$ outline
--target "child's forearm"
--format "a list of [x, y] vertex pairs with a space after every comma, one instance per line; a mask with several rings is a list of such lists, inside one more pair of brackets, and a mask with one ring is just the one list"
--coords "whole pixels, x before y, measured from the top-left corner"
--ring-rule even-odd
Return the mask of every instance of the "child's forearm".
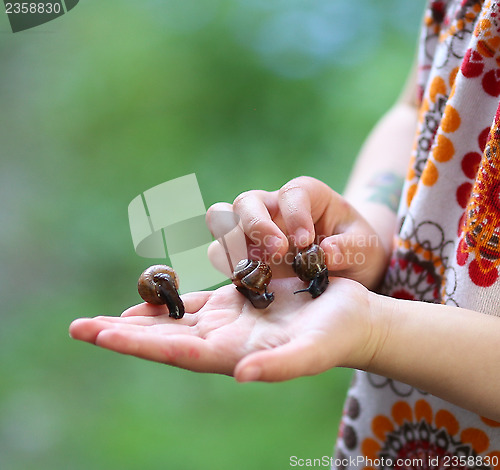
[[367, 370], [408, 384], [431, 393], [453, 403], [492, 419], [500, 420], [500, 350], [497, 345], [500, 334], [500, 318], [457, 307], [393, 299], [371, 293], [371, 306], [376, 342], [374, 355], [366, 366]]

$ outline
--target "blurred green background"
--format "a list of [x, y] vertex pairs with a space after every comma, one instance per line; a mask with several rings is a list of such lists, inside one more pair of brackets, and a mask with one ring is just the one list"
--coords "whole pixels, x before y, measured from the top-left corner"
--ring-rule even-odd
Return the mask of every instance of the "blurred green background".
[[114, 469], [289, 469], [289, 457], [319, 458], [332, 452], [350, 371], [338, 370], [281, 384], [236, 384], [232, 378], [197, 374], [114, 354], [68, 338], [68, 325], [76, 316], [115, 315], [140, 300], [135, 289], [137, 275], [153, 261], [137, 257], [132, 246], [126, 210], [130, 201], [146, 189], [179, 176], [196, 173], [206, 207], [217, 201], [232, 201], [240, 192], [254, 188], [273, 190], [301, 173], [319, 178], [341, 192], [356, 153], [371, 127], [397, 96], [412, 63], [423, 2], [392, 0], [207, 0], [198, 3], [193, 0], [82, 0], [75, 9], [53, 22], [13, 35], [6, 14], [0, 14], [0, 297], [0, 470]]

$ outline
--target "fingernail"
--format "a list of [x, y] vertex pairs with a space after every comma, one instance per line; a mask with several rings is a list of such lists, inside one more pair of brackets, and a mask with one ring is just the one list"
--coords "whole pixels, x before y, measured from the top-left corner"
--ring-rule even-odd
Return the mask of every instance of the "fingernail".
[[333, 242], [323, 247], [324, 249], [326, 258], [326, 262], [327, 266], [332, 267], [341, 264], [343, 261], [343, 255], [342, 251], [336, 242]]
[[253, 245], [249, 245], [248, 248], [248, 255], [250, 259], [259, 259], [263, 257], [263, 253], [260, 247]]
[[283, 244], [282, 240], [278, 237], [276, 236], [267, 237], [264, 241], [266, 248], [269, 252], [274, 254], [274, 253], [278, 252]]
[[295, 231], [294, 242], [296, 246], [300, 247], [304, 247], [310, 244], [310, 240], [311, 236], [310, 231], [302, 227], [300, 227]]
[[239, 382], [249, 382], [256, 381], [260, 378], [261, 374], [261, 368], [257, 366], [249, 366], [243, 370], [240, 375], [238, 379]]

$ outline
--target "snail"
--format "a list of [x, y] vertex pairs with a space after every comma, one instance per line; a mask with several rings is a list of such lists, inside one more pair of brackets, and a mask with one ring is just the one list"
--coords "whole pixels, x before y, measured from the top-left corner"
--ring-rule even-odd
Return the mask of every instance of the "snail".
[[302, 292], [309, 292], [313, 298], [319, 297], [326, 289], [329, 282], [328, 275], [328, 271], [325, 260], [325, 254], [322, 248], [318, 244], [313, 244], [305, 249], [298, 252], [294, 259], [293, 268], [299, 278], [303, 281], [309, 283], [308, 287], [294, 292], [294, 294]]
[[169, 311], [169, 316], [178, 319], [182, 318], [185, 312], [184, 305], [178, 293], [179, 281], [178, 277], [173, 268], [166, 265], [153, 265], [146, 269], [139, 278], [138, 283], [138, 291], [141, 297], [148, 303], [157, 305], [166, 304]]
[[259, 309], [263, 309], [269, 306], [274, 299], [274, 293], [267, 293], [267, 287], [271, 279], [272, 275], [270, 266], [261, 261], [242, 259], [236, 266], [233, 273], [233, 281], [238, 291], [248, 298], [254, 307]]

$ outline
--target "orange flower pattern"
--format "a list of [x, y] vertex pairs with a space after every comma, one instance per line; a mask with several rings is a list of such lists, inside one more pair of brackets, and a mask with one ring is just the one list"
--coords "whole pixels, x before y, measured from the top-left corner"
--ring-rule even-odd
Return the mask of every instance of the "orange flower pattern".
[[[395, 238], [393, 254], [380, 292], [393, 297], [453, 305], [500, 316], [500, 145], [500, 0], [429, 0], [425, 14], [419, 50], [417, 91], [419, 110], [417, 131], [398, 212], [399, 230]], [[350, 388], [341, 423], [334, 462], [338, 468], [485, 469], [500, 470], [500, 424], [450, 404], [429, 394], [393, 380], [358, 371]]]
[[[463, 414], [461, 409], [424, 392], [379, 376], [358, 372], [355, 376], [344, 409], [334, 461], [337, 469], [356, 468], [365, 470], [386, 469], [440, 470], [500, 470], [500, 423], [471, 413]], [[382, 391], [393, 399], [380, 401], [376, 391]]]
[[[403, 467], [438, 468], [457, 465], [461, 468], [493, 467], [500, 468], [500, 452], [490, 449], [490, 441], [487, 435], [483, 430], [472, 427], [462, 429], [454, 415], [445, 409], [434, 410], [426, 399], [418, 399], [413, 406], [404, 401], [398, 401], [392, 406], [389, 416], [383, 415], [378, 415], [373, 418], [371, 424], [372, 435], [361, 442], [361, 450], [364, 458], [358, 461], [370, 464], [377, 461], [384, 462], [392, 468]], [[373, 470], [372, 466], [364, 466], [368, 470]]]

